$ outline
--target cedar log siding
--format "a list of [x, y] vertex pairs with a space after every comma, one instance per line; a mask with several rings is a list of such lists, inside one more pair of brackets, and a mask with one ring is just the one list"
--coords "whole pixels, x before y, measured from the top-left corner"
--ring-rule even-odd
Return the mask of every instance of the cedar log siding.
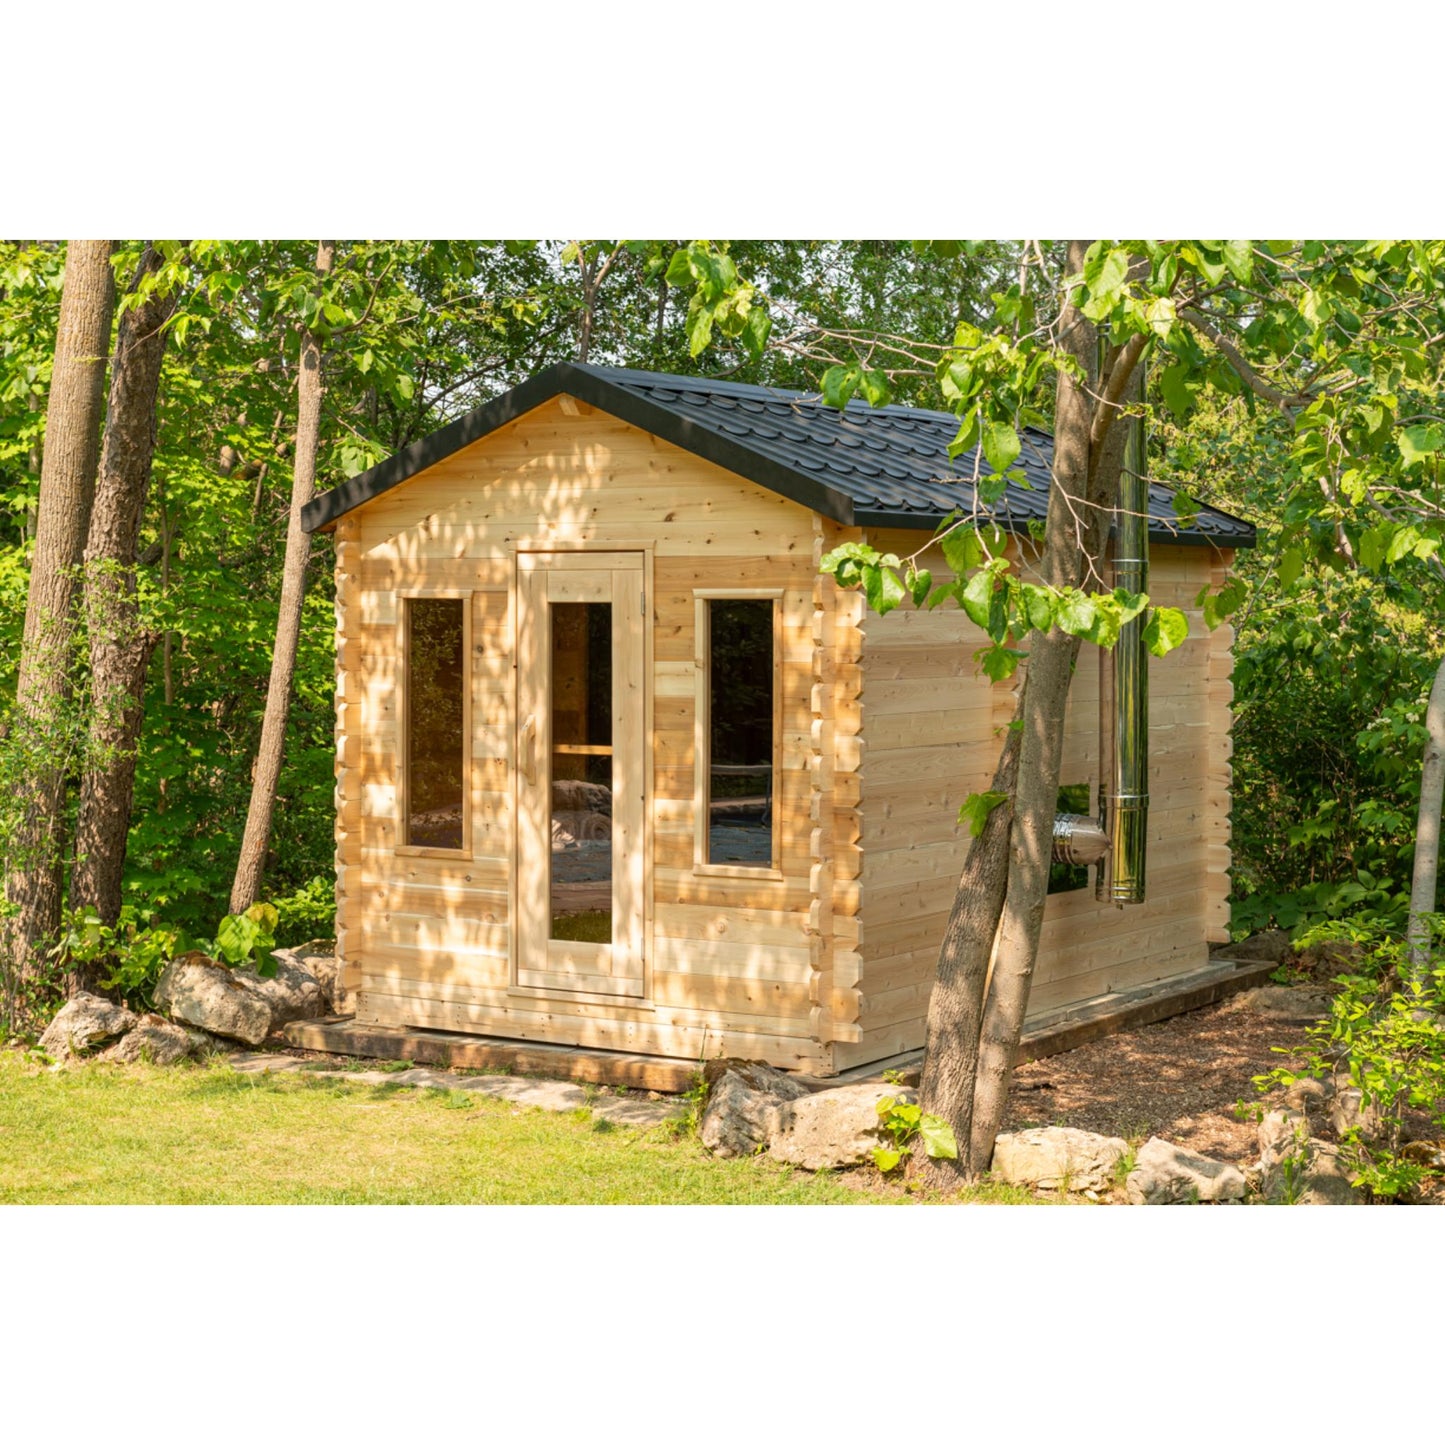
[[[921, 612], [908, 603], [884, 617], [862, 614], [860, 736], [866, 760], [858, 796], [862, 861], [858, 918], [862, 997], [861, 1042], [837, 1049], [836, 1066], [842, 1069], [920, 1047], [938, 945], [969, 840], [957, 812], [968, 793], [987, 790], [1023, 675], [994, 685], [976, 671], [974, 653], [988, 641], [956, 606]], [[1030, 1002], [1031, 1016], [1189, 972], [1206, 964], [1209, 943], [1228, 939], [1230, 630], [1207, 631], [1194, 601], [1206, 583], [1217, 587], [1233, 555], [1204, 547], [1154, 544], [1151, 548], [1150, 600], [1184, 610], [1190, 625], [1188, 640], [1164, 659], [1150, 659], [1149, 843], [1146, 903], [1122, 909], [1096, 902], [1092, 886], [1048, 899]], [[1098, 783], [1098, 649], [1082, 645], [1069, 701], [1061, 784]], [[919, 533], [872, 530], [863, 535], [879, 549], [905, 555], [919, 546]], [[941, 580], [951, 574], [934, 548], [921, 564]]]
[[[460, 1031], [692, 1058], [740, 1055], [815, 1074], [831, 1070], [829, 955], [817, 936], [814, 791], [820, 784], [812, 712], [819, 640], [815, 531], [810, 511], [573, 399], [560, 397], [450, 457], [338, 522], [338, 945], [359, 985], [357, 1021]], [[645, 552], [652, 754], [644, 848], [650, 850], [645, 931], [646, 993], [635, 1005], [515, 987], [514, 908], [515, 552], [580, 547]], [[782, 588], [781, 763], [775, 802], [782, 876], [719, 877], [695, 871], [695, 588]], [[471, 592], [471, 856], [446, 858], [398, 855], [398, 596], [431, 588]]]
[[[337, 945], [362, 1023], [429, 1028], [697, 1059], [739, 1055], [810, 1074], [827, 1074], [919, 1046], [938, 943], [968, 840], [955, 821], [966, 794], [986, 788], [1013, 703], [1012, 682], [992, 686], [975, 674], [974, 652], [984, 640], [956, 607], [921, 613], [908, 605], [881, 619], [816, 570], [828, 548], [863, 536], [885, 550], [913, 551], [925, 534], [850, 529], [568, 396], [548, 402], [337, 521]], [[515, 986], [516, 552], [582, 548], [644, 553], [650, 765], [645, 812], [644, 997], [623, 1002]], [[1197, 967], [1228, 921], [1229, 630], [1205, 633], [1192, 599], [1230, 557], [1207, 548], [1154, 546], [1151, 596], [1189, 612], [1191, 638], [1168, 659], [1152, 661], [1150, 902], [1122, 913], [1097, 905], [1089, 891], [1050, 899], [1031, 1008], [1037, 1012]], [[780, 745], [774, 809], [780, 869], [725, 877], [696, 868], [696, 589], [781, 589]], [[470, 595], [470, 855], [399, 853], [399, 598], [428, 591]], [[1096, 770], [1096, 651], [1084, 647], [1071, 702], [1063, 782], [1092, 781]]]

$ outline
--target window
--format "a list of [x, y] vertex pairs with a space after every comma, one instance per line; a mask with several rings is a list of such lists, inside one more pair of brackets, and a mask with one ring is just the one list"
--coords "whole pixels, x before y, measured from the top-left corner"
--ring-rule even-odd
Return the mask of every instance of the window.
[[465, 852], [469, 845], [469, 823], [466, 805], [467, 735], [466, 601], [461, 597], [417, 597], [403, 599], [404, 657], [404, 746], [402, 846]]
[[776, 869], [778, 855], [775, 822], [779, 714], [777, 630], [780, 592], [698, 594], [699, 657], [697, 763], [698, 865], [728, 869]]

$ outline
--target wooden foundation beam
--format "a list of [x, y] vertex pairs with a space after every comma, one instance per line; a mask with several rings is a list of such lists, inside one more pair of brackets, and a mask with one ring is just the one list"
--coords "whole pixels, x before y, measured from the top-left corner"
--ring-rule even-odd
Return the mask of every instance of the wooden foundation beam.
[[[1215, 954], [1207, 967], [1171, 979], [1043, 1013], [1027, 1021], [1015, 1062], [1020, 1064], [1075, 1049], [1109, 1035], [1142, 1027], [1184, 1013], [1216, 1004], [1232, 994], [1267, 983], [1278, 963], [1235, 960]], [[799, 1078], [799, 1082], [814, 1090], [857, 1082], [881, 1080], [884, 1070], [896, 1070], [906, 1085], [917, 1086], [923, 1051], [919, 1050], [856, 1067], [831, 1078]]]
[[282, 1029], [287, 1042], [300, 1049], [365, 1058], [408, 1061], [436, 1067], [501, 1071], [671, 1093], [685, 1093], [692, 1085], [697, 1063], [658, 1057], [411, 1028], [358, 1024], [349, 1018], [293, 1021]]

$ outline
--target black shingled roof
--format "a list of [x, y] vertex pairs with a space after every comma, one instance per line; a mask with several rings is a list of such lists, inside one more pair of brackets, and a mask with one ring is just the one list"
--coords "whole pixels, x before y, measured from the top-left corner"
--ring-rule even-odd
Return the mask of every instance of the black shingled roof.
[[[946, 449], [957, 433], [958, 419], [950, 413], [850, 402], [844, 411], [826, 406], [814, 395], [740, 383], [561, 362], [361, 475], [315, 498], [302, 513], [306, 531], [329, 528], [341, 516], [552, 398], [564, 392], [846, 525], [932, 529], [955, 509], [973, 510], [974, 452], [950, 461]], [[1189, 526], [1182, 526], [1173, 510], [1173, 490], [1157, 484], [1150, 486], [1150, 535], [1154, 540], [1233, 547], [1254, 546], [1256, 530], [1249, 522], [1204, 505]], [[1017, 467], [1028, 477], [1029, 489], [1012, 482], [992, 514], [1005, 527], [1019, 532], [1046, 513], [1052, 445], [1047, 433], [1028, 428]], [[992, 475], [986, 462], [980, 462], [981, 475]]]

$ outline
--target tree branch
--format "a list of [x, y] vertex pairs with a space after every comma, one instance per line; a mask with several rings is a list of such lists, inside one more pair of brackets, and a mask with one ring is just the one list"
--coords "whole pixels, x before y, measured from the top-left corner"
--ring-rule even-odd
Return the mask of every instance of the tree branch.
[[1192, 305], [1180, 307], [1178, 314], [1186, 318], [1222, 352], [1241, 378], [1256, 394], [1287, 413], [1292, 408], [1306, 405], [1311, 398], [1306, 394], [1289, 394], [1273, 386], [1257, 373], [1238, 348], [1210, 319], [1207, 315]]

